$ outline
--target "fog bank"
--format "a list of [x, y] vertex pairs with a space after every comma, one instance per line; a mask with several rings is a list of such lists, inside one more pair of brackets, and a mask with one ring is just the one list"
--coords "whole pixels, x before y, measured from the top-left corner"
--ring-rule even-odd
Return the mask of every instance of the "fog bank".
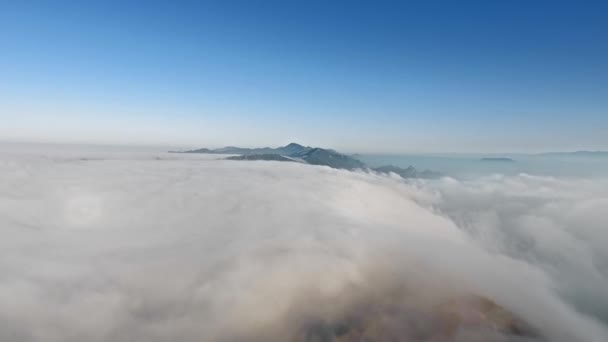
[[361, 336], [381, 341], [397, 338], [410, 341], [608, 341], [608, 251], [608, 182], [600, 179], [564, 179], [526, 175], [486, 177], [464, 182], [449, 178], [433, 181], [404, 181], [398, 177], [344, 171], [295, 163], [228, 161], [205, 157], [151, 155], [123, 156], [85, 153], [1, 154], [0, 162], [0, 341], [351, 341]]

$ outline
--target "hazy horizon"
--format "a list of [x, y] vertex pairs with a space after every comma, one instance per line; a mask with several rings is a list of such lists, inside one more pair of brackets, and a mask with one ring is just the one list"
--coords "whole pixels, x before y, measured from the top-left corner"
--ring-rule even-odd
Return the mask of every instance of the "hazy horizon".
[[[366, 163], [368, 167], [379, 167], [385, 165], [392, 165], [404, 168], [412, 166], [419, 170], [428, 170], [439, 172], [442, 176], [460, 179], [473, 179], [484, 176], [499, 175], [512, 176], [523, 174], [542, 176], [577, 178], [605, 178], [608, 174], [608, 155], [579, 155], [575, 153], [555, 151], [547, 154], [511, 153], [395, 153], [391, 154], [381, 153], [352, 153], [353, 157]], [[208, 146], [194, 146], [180, 149], [174, 146], [136, 146], [106, 145], [62, 144], [27, 143], [13, 142], [0, 142], [0, 152], [12, 155], [22, 154], [36, 156], [41, 156], [48, 152], [56, 153], [75, 158], [79, 155], [90, 153], [100, 153], [101, 158], [118, 158], [123, 159], [126, 155], [137, 159], [143, 156], [153, 155], [163, 159], [174, 157], [168, 151], [195, 149]], [[505, 157], [510, 158], [514, 161], [509, 163], [483, 162], [481, 159], [487, 157]], [[316, 146], [311, 147], [332, 148], [331, 146]], [[265, 146], [250, 146], [254, 147], [267, 147]]]
[[151, 143], [127, 144], [82, 142], [39, 141], [33, 140], [0, 140], [0, 146], [55, 146], [59, 147], [63, 146], [67, 147], [90, 146], [104, 148], [137, 148], [153, 150], [160, 152], [167, 150], [183, 150], [203, 148], [208, 148], [212, 149], [230, 146], [249, 148], [269, 147], [273, 148], [285, 146], [290, 143], [296, 143], [305, 146], [317, 147], [333, 149], [341, 153], [354, 155], [358, 154], [373, 155], [396, 156], [410, 155], [431, 156], [500, 156], [533, 155], [539, 155], [557, 153], [596, 152], [608, 152], [608, 149], [580, 148], [572, 148], [560, 150], [553, 149], [529, 151], [505, 150], [488, 151], [478, 150], [473, 150], [465, 152], [461, 151], [442, 150], [432, 151], [419, 151], [404, 149], [395, 151], [387, 150], [377, 150], [369, 151], [363, 150], [339, 149], [331, 145], [322, 145], [311, 143], [303, 143], [299, 141], [291, 140], [286, 140], [287, 142], [262, 145], [257, 145], [252, 143], [240, 144], [155, 144]]

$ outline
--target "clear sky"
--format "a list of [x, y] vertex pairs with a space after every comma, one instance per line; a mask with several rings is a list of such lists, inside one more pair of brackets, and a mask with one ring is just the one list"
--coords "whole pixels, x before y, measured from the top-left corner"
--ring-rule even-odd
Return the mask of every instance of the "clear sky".
[[355, 152], [514, 152], [589, 149], [608, 149], [608, 2], [510, 1], [407, 1], [392, 2], [324, 1], [52, 1], [0, 0], [0, 140], [120, 144], [148, 144], [182, 146], [263, 145], [277, 146], [291, 141]]

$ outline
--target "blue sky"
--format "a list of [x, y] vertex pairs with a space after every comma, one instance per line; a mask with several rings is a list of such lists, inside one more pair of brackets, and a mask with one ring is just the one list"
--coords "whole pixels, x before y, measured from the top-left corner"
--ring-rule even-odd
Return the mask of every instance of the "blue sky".
[[531, 152], [553, 150], [608, 149], [608, 5], [601, 2], [570, 1], [402, 1], [398, 2], [316, 1], [98, 1], [23, 1], [0, 1], [0, 140], [83, 143], [172, 145], [176, 146], [279, 145], [292, 141], [359, 152]]

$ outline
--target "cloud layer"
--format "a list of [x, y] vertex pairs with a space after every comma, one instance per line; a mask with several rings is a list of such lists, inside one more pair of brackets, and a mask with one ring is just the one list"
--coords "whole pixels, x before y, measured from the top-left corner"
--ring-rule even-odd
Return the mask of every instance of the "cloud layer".
[[[608, 303], [608, 229], [608, 183], [601, 180], [570, 180], [522, 175], [511, 177], [498, 176], [463, 182], [452, 179], [405, 182], [397, 177], [350, 172], [293, 163], [230, 161], [170, 156], [159, 158], [92, 154], [62, 155], [3, 155], [0, 162], [0, 341], [345, 341], [357, 334], [384, 340], [395, 337], [416, 341], [509, 341], [607, 341]], [[494, 315], [520, 322], [530, 333], [514, 335], [491, 318], [491, 324], [480, 323], [479, 307], [491, 308]]]

